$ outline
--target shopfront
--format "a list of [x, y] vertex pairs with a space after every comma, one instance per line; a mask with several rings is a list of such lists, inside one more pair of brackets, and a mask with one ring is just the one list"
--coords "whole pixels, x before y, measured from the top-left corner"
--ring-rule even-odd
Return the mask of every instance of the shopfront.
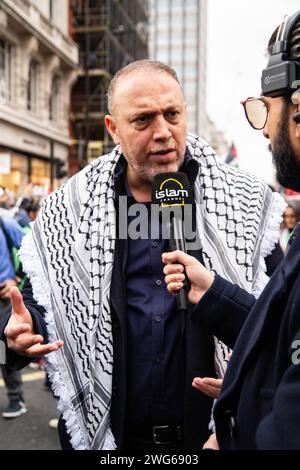
[[50, 180], [51, 172], [49, 159], [41, 158], [30, 155], [26, 155], [5, 149], [0, 149], [0, 185], [12, 192], [17, 196], [23, 195], [31, 192], [31, 195], [36, 196], [44, 197], [48, 195], [50, 191]]

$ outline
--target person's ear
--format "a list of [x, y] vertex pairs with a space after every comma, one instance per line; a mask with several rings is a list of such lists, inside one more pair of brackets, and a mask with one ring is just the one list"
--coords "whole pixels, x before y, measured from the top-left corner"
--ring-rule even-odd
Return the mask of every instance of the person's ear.
[[293, 120], [295, 122], [296, 126], [296, 137], [300, 139], [300, 88], [293, 93], [291, 98], [294, 105], [296, 105], [294, 109]]
[[300, 103], [297, 107], [297, 109], [294, 113], [293, 117], [293, 121], [294, 121], [296, 125], [296, 129], [295, 134], [298, 139], [300, 139]]
[[106, 115], [105, 118], [105, 123], [107, 130], [112, 138], [115, 144], [117, 145], [120, 143], [119, 140], [117, 126], [114, 118], [110, 115]]

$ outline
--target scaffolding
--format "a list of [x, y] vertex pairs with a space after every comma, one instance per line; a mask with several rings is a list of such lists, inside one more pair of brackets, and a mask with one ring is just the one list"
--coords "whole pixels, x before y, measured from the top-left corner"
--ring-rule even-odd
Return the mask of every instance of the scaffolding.
[[110, 150], [111, 144], [104, 125], [104, 117], [107, 112], [106, 93], [110, 80], [117, 70], [133, 61], [148, 58], [148, 1], [136, 0], [70, 0], [70, 33], [79, 46], [79, 67], [77, 80], [72, 90], [71, 103], [71, 126], [73, 138], [73, 144], [71, 150], [70, 165], [73, 174], [96, 156]]

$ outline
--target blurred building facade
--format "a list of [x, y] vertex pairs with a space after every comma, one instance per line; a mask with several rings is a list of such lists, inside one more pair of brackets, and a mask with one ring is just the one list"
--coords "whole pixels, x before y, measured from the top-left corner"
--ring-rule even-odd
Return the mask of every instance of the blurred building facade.
[[219, 154], [227, 153], [228, 145], [224, 137], [207, 116], [206, 107], [206, 70], [207, 16], [207, 0], [149, 0], [149, 52], [150, 58], [166, 63], [175, 69], [182, 85], [187, 106], [189, 131], [201, 136], [208, 141]]
[[166, 63], [175, 69], [183, 88], [188, 110], [189, 128], [190, 132], [205, 134], [207, 125], [206, 118], [205, 104], [206, 82], [206, 41], [207, 19], [207, 0], [150, 0], [149, 9], [150, 14], [149, 29], [149, 48], [150, 58]]
[[215, 124], [212, 120], [208, 118], [208, 120], [206, 128], [206, 134], [204, 138], [208, 141], [211, 146], [216, 152], [222, 160], [225, 160], [229, 150], [229, 144], [225, 137], [223, 132], [217, 128]]
[[70, 143], [69, 117], [70, 91], [76, 76], [74, 71], [78, 63], [78, 47], [69, 36], [69, 0], [0, 0], [0, 185], [14, 191], [18, 194], [24, 193], [27, 184], [31, 182], [42, 195], [46, 194], [50, 188], [56, 187], [67, 172], [67, 162]]
[[112, 76], [122, 67], [133, 61], [148, 58], [148, 0], [70, 0], [71, 12], [71, 30], [72, 36], [79, 46], [79, 69], [77, 75], [77, 80], [72, 89], [71, 126], [73, 141], [70, 160], [71, 173], [74, 173], [95, 157], [109, 151], [112, 145], [104, 125], [104, 117], [107, 112], [106, 92]]

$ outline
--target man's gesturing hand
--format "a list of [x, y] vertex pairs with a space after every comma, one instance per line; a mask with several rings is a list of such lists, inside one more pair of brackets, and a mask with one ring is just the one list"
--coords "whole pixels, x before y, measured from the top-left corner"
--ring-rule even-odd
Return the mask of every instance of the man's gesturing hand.
[[11, 296], [12, 310], [12, 314], [4, 331], [7, 341], [7, 345], [9, 349], [13, 350], [19, 354], [31, 357], [36, 357], [44, 355], [57, 350], [63, 345], [63, 341], [59, 340], [45, 345], [42, 344], [44, 340], [43, 336], [34, 333], [31, 315], [27, 308], [25, 307], [21, 293], [16, 287], [13, 287], [10, 292]]
[[192, 386], [208, 396], [215, 399], [219, 398], [220, 393], [223, 381], [223, 379], [219, 379], [206, 377], [205, 378], [195, 377], [192, 382]]
[[183, 287], [183, 283], [185, 279], [184, 269], [191, 284], [191, 288], [188, 294], [188, 299], [190, 303], [194, 304], [198, 303], [207, 290], [213, 282], [214, 278], [212, 274], [195, 258], [181, 251], [178, 250], [170, 253], [164, 253], [161, 258], [166, 265], [164, 268], [165, 280], [169, 292], [174, 294]]

